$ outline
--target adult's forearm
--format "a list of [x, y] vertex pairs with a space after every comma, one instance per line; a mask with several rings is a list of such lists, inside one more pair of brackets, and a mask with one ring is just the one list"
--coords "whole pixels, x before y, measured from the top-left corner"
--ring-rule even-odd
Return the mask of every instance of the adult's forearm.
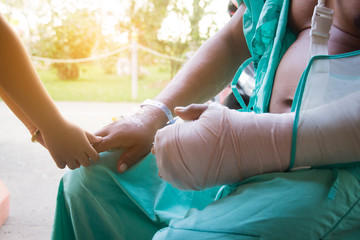
[[223, 89], [231, 80], [235, 74], [240, 64], [250, 56], [245, 40], [242, 29], [242, 16], [246, 6], [242, 5], [234, 16], [223, 29], [219, 31], [216, 35], [205, 42], [198, 50], [195, 54], [185, 65], [168, 85], [156, 98], [158, 100], [166, 104], [172, 111], [175, 106], [185, 106], [192, 103], [202, 103], [210, 99]]

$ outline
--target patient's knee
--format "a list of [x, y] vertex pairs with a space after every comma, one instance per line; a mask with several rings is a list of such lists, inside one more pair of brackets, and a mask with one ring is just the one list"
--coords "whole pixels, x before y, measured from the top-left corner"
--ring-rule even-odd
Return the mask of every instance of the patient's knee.
[[63, 184], [63, 189], [64, 195], [68, 198], [74, 197], [78, 199], [82, 197], [95, 197], [99, 195], [101, 197], [105, 191], [113, 191], [115, 183], [115, 175], [119, 174], [116, 170], [116, 165], [118, 158], [119, 154], [115, 152], [108, 152], [100, 155], [100, 159], [98, 163], [95, 163], [88, 167], [81, 167], [77, 169], [68, 171], [62, 178]]

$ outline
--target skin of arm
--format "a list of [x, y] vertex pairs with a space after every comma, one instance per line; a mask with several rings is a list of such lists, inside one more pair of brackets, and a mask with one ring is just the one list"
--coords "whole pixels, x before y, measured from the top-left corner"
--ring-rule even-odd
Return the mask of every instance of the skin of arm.
[[19, 39], [3, 17], [0, 14], [0, 89], [0, 94], [4, 101], [29, 130], [32, 134], [35, 129], [39, 129], [41, 133], [41, 137], [40, 141], [49, 151], [55, 162], [59, 168], [63, 168], [67, 165], [71, 170], [81, 165], [88, 166], [90, 163], [89, 157], [94, 161], [98, 160], [98, 154], [90, 143], [100, 142], [102, 138], [98, 138], [93, 135], [66, 121], [60, 113], [43, 85], [34, 69], [27, 53]]
[[[204, 43], [193, 56], [176, 75], [172, 81], [165, 88], [155, 99], [165, 104], [173, 112], [174, 107], [187, 105], [191, 103], [202, 103], [210, 99], [223, 89], [230, 82], [236, 71], [243, 61], [250, 57], [242, 29], [242, 19], [245, 9], [245, 5], [241, 5], [239, 9], [226, 25], [226, 26], [215, 35]], [[124, 151], [120, 157], [118, 163], [118, 171], [123, 172], [139, 161], [150, 152], [156, 131], [165, 125], [167, 121], [165, 114], [158, 108], [151, 106], [144, 106], [141, 112], [134, 115], [132, 119], [127, 119], [118, 121], [107, 126], [100, 130], [95, 134], [104, 137], [101, 143], [94, 145], [98, 152], [106, 151], [112, 149], [121, 149]], [[140, 121], [142, 126], [135, 124]]]
[[[23, 112], [17, 105], [7, 94], [0, 86], [0, 96], [1, 98], [11, 110], [24, 125], [29, 131], [31, 135], [32, 134], [38, 129], [36, 127], [31, 121]], [[39, 139], [41, 144], [43, 144], [41, 140], [43, 139]]]
[[155, 99], [167, 105], [172, 110], [177, 106], [186, 106], [193, 103], [204, 103], [213, 97], [225, 88], [233, 78], [238, 68], [244, 61], [250, 57], [250, 53], [247, 47], [242, 28], [242, 19], [246, 6], [242, 4], [226, 26], [211, 38], [206, 41], [198, 50], [195, 54], [184, 66], [173, 79]]

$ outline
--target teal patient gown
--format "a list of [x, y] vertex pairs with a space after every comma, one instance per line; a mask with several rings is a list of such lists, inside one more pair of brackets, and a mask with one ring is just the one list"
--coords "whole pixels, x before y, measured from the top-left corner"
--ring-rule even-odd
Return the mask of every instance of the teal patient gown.
[[[101, 154], [101, 160], [92, 166], [67, 172], [60, 181], [52, 239], [78, 239], [83, 240], [100, 239], [113, 240], [128, 239], [282, 239], [360, 239], [360, 167], [311, 169], [263, 174], [249, 178], [233, 185], [212, 188], [202, 191], [180, 191], [159, 178], [155, 157], [151, 154], [124, 174], [119, 174], [116, 170], [116, 164], [121, 151], [110, 151]], [[245, 1], [247, 8], [244, 17], [244, 30], [256, 72], [256, 84], [252, 99], [254, 112], [266, 112], [271, 93], [273, 77], [280, 59], [296, 37], [286, 27], [289, 1], [269, 0], [265, 1]]]

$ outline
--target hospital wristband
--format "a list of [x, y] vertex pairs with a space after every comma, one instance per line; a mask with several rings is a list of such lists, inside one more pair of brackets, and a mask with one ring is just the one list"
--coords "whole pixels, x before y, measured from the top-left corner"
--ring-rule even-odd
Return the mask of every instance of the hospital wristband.
[[164, 112], [168, 119], [170, 124], [173, 123], [174, 119], [172, 114], [168, 107], [164, 104], [158, 101], [147, 99], [139, 106], [141, 107], [147, 105], [153, 106], [158, 108], [162, 110]]

